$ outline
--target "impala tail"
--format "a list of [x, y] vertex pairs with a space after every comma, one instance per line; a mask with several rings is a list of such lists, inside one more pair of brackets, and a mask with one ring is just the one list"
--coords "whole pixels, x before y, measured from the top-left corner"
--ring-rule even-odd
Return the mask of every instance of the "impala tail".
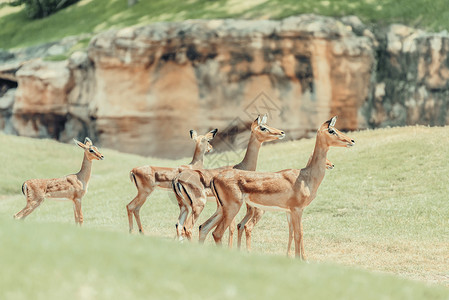
[[185, 204], [190, 206], [193, 205], [193, 201], [191, 196], [185, 186], [176, 179], [178, 178], [176, 178], [172, 181], [173, 187], [173, 188], [176, 194], [184, 203]]
[[179, 182], [177, 177], [175, 177], [172, 181], [172, 187], [175, 194], [182, 199], [183, 199], [182, 191], [182, 187], [180, 183]]
[[131, 183], [132, 181], [135, 185], [137, 189], [138, 187], [137, 180], [135, 175], [133, 171], [131, 171], [130, 173], [130, 177]]
[[26, 197], [27, 195], [27, 186], [25, 181], [22, 186], [22, 192]]
[[221, 205], [219, 206], [223, 206], [223, 203], [220, 198], [216, 189], [213, 178], [210, 183], [211, 189], [214, 195], [218, 201], [218, 203]]

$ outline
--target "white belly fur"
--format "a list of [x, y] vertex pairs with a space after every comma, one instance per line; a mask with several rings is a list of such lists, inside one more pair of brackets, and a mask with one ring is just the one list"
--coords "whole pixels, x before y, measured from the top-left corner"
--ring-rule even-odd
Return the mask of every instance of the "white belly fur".
[[248, 194], [244, 194], [243, 197], [244, 202], [251, 206], [261, 209], [265, 211], [276, 211], [289, 212], [289, 210], [278, 206], [266, 206], [256, 203], [252, 202], [249, 198]]
[[48, 195], [47, 194], [46, 199], [54, 201], [59, 201], [57, 202], [61, 201], [64, 202], [71, 201], [71, 199], [62, 197], [54, 197], [54, 198]]

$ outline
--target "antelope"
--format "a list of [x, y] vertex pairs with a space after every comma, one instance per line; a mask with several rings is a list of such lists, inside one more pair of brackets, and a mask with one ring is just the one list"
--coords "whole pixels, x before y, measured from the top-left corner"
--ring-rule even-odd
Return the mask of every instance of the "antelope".
[[[237, 226], [238, 238], [237, 242], [237, 246], [240, 250], [241, 246], [241, 242], [243, 234], [243, 230], [245, 231], [246, 241], [246, 248], [248, 252], [251, 251], [251, 237], [252, 231], [255, 226], [261, 219], [264, 213], [262, 209], [255, 207], [253, 207], [247, 204], [247, 212], [245, 216], [242, 220]], [[289, 255], [289, 250], [291, 246], [292, 238], [292, 230], [289, 225], [289, 246], [287, 251], [287, 255]], [[326, 160], [326, 169], [330, 170], [334, 168], [334, 164], [327, 159]], [[312, 158], [312, 154], [309, 158], [308, 163], [309, 164]]]
[[92, 160], [103, 160], [104, 157], [93, 144], [91, 140], [86, 137], [84, 143], [74, 140], [76, 144], [84, 150], [84, 155], [80, 171], [75, 174], [68, 175], [64, 177], [51, 179], [31, 179], [24, 182], [22, 186], [22, 191], [26, 198], [26, 207], [14, 215], [14, 218], [19, 219], [23, 219], [36, 209], [41, 204], [45, 198], [52, 198], [67, 199], [72, 201], [74, 205], [75, 222], [81, 226], [83, 222], [83, 216], [81, 208], [81, 198], [87, 193], [88, 183], [91, 176], [92, 164]]
[[[279, 139], [283, 139], [285, 135], [284, 131], [266, 125], [267, 119], [266, 113], [263, 117], [258, 116], [256, 120], [251, 125], [251, 134], [245, 155], [242, 161], [238, 164], [214, 169], [204, 170], [200, 169], [196, 170], [185, 170], [178, 175], [173, 182], [173, 185], [178, 201], [183, 201], [187, 207], [191, 208], [192, 213], [185, 223], [186, 218], [190, 211], [184, 213], [180, 218], [179, 225], [187, 224], [184, 228], [185, 235], [190, 239], [192, 235], [192, 229], [194, 225], [205, 206], [208, 197], [213, 197], [213, 193], [210, 189], [210, 181], [212, 177], [227, 169], [237, 169], [254, 171], [257, 165], [258, 155], [262, 143]], [[229, 246], [232, 247], [232, 241], [234, 226], [231, 226], [229, 233]], [[208, 228], [208, 224], [204, 224], [199, 227], [203, 230]], [[181, 227], [178, 227], [178, 236], [180, 233]]]
[[244, 202], [251, 206], [266, 210], [286, 211], [289, 222], [289, 232], [293, 231], [295, 243], [295, 257], [305, 260], [303, 237], [302, 218], [303, 211], [313, 200], [316, 196], [318, 188], [325, 175], [327, 153], [330, 147], [351, 147], [356, 142], [338, 130], [334, 127], [337, 117], [334, 117], [321, 125], [317, 132], [316, 142], [312, 157], [306, 167], [300, 170], [296, 169], [289, 169], [276, 172], [251, 172], [233, 169], [223, 171], [212, 179], [211, 188], [218, 201], [221, 205], [217, 210], [214, 222], [218, 223], [213, 235], [216, 244], [220, 244], [224, 231], [230, 224]]
[[[130, 178], [137, 188], [137, 196], [126, 206], [128, 215], [129, 225], [129, 232], [132, 233], [133, 229], [133, 215], [134, 215], [139, 231], [142, 235], [144, 233], [140, 218], [140, 210], [142, 206], [146, 201], [149, 195], [157, 188], [171, 190], [172, 186], [172, 181], [182, 170], [189, 169], [203, 168], [203, 162], [204, 154], [212, 151], [213, 147], [209, 142], [213, 139], [219, 129], [214, 129], [204, 135], [198, 135], [195, 130], [190, 130], [190, 137], [196, 144], [192, 161], [187, 165], [183, 165], [173, 168], [168, 167], [146, 166], [136, 167], [131, 170], [130, 174]], [[180, 216], [187, 209], [182, 202], [178, 201], [178, 205], [180, 206]]]

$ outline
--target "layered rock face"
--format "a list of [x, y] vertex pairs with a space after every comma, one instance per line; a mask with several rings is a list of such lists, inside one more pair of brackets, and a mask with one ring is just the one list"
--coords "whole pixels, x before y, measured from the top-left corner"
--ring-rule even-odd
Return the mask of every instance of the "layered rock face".
[[216, 127], [232, 135], [243, 130], [259, 113], [269, 112], [270, 124], [283, 129], [291, 139], [307, 136], [331, 115], [339, 115], [341, 128], [353, 130], [358, 128], [358, 110], [368, 97], [371, 66], [374, 60], [370, 38], [357, 36], [340, 22], [330, 18], [311, 16], [303, 16], [277, 21], [238, 21], [234, 20], [190, 21], [179, 23], [163, 23], [140, 28], [129, 28], [100, 34], [92, 40], [89, 50], [89, 57], [95, 66], [96, 89], [94, 98], [97, 103], [96, 118], [100, 141], [104, 145], [126, 151], [141, 149], [141, 154], [169, 153], [176, 155], [186, 155], [185, 149], [189, 142], [185, 137], [189, 129], [194, 128], [202, 132]]
[[392, 25], [380, 41], [376, 78], [373, 84], [373, 95], [362, 109], [369, 127], [401, 126], [418, 124], [427, 125], [449, 125], [449, 36], [447, 32], [430, 34], [425, 32], [401, 25]]
[[205, 132], [218, 127], [220, 135], [213, 141], [217, 150], [241, 149], [246, 144], [248, 126], [258, 113], [269, 113], [269, 125], [284, 129], [290, 139], [312, 136], [323, 121], [334, 115], [339, 115], [338, 127], [347, 130], [395, 125], [416, 124], [444, 125], [448, 123], [446, 104], [449, 84], [448, 34], [429, 34], [396, 24], [375, 36], [355, 17], [336, 19], [311, 15], [304, 15], [278, 21], [200, 20], [171, 23], [159, 23], [143, 27], [104, 32], [92, 39], [87, 53], [78, 52], [65, 62], [45, 62], [40, 60], [0, 66], [0, 126], [8, 133], [39, 137], [50, 137], [65, 141], [90, 135], [99, 145], [129, 152], [170, 158], [191, 155], [192, 148], [188, 136], [189, 129]]

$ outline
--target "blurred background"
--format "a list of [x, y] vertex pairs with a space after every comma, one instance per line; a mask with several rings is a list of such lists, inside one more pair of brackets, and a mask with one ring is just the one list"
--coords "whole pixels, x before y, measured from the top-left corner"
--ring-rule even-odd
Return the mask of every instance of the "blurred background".
[[249, 124], [260, 114], [269, 113], [269, 124], [287, 132], [287, 140], [313, 136], [320, 123], [337, 114], [339, 118], [337, 125], [341, 130], [348, 130], [420, 124], [435, 126], [448, 124], [449, 74], [449, 11], [445, 0], [375, 1], [346, 0], [342, 1], [288, 0], [221, 1], [203, 0], [179, 1], [128, 0], [1, 0], [0, 8], [0, 130], [8, 134], [40, 138], [50, 138], [65, 142], [89, 136], [99, 146], [147, 156], [177, 158], [191, 155], [190, 128], [202, 133], [218, 127], [220, 133], [213, 142], [217, 151], [245, 148]]

